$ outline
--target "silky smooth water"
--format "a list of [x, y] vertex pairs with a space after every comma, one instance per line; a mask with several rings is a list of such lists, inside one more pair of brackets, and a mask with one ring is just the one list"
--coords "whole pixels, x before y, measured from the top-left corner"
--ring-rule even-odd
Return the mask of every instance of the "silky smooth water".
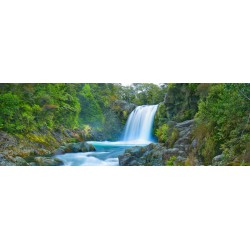
[[125, 131], [123, 139], [125, 141], [153, 141], [152, 133], [153, 125], [155, 114], [157, 110], [158, 105], [145, 105], [143, 106], [139, 106], [131, 113], [125, 126]]
[[105, 141], [101, 142], [95, 141], [88, 141], [88, 143], [91, 143], [96, 149], [96, 151], [83, 153], [68, 153], [61, 155], [57, 155], [56, 157], [60, 159], [64, 162], [65, 165], [72, 166], [97, 166], [102, 165], [117, 166], [119, 165], [118, 156], [124, 153], [124, 151], [128, 148], [138, 145], [143, 146], [147, 144], [135, 144], [125, 143], [122, 141], [113, 142]]
[[61, 155], [55, 156], [63, 161], [65, 165], [72, 166], [97, 166], [102, 165], [117, 166], [119, 165], [118, 156], [124, 153], [125, 149], [135, 146], [144, 146], [150, 144], [153, 140], [152, 131], [154, 119], [155, 114], [157, 110], [157, 105], [138, 106], [130, 115], [125, 126], [124, 135], [121, 141], [112, 142], [106, 141], [89, 141], [97, 150], [93, 152], [79, 153], [68, 153]]

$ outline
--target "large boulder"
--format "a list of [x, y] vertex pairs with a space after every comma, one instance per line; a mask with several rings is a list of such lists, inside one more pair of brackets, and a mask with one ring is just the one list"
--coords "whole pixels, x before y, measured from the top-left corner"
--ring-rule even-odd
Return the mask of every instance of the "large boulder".
[[69, 143], [62, 146], [57, 149], [54, 153], [56, 155], [67, 153], [87, 152], [96, 151], [95, 147], [91, 144], [86, 142], [81, 142], [77, 143]]
[[34, 160], [35, 164], [39, 166], [60, 166], [64, 165], [63, 161], [57, 158], [49, 157], [35, 157]]

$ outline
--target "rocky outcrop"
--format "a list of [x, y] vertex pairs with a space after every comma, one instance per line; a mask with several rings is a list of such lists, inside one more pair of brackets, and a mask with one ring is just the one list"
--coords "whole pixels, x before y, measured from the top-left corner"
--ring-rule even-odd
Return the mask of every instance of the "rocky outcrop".
[[34, 159], [34, 163], [38, 166], [60, 166], [64, 165], [63, 161], [57, 158], [49, 157], [35, 157]]
[[136, 105], [132, 103], [129, 103], [125, 101], [121, 100], [117, 100], [112, 104], [112, 108], [113, 110], [122, 111], [128, 111], [126, 112], [131, 113], [136, 107]]
[[166, 148], [162, 145], [153, 143], [143, 147], [138, 146], [127, 149], [123, 155], [118, 156], [119, 161], [119, 165], [124, 166], [158, 166], [165, 165], [164, 162], [164, 153], [166, 152]]
[[13, 166], [13, 163], [8, 160], [3, 156], [5, 155], [0, 154], [0, 166]]
[[67, 153], [71, 153], [84, 152], [96, 151], [95, 147], [91, 144], [86, 142], [80, 142], [78, 143], [69, 143], [62, 146], [57, 149], [54, 153], [56, 155]]
[[219, 155], [218, 155], [214, 157], [212, 161], [212, 165], [216, 166], [220, 166], [224, 165], [223, 162], [223, 156], [224, 158], [223, 154]]
[[188, 160], [190, 160], [192, 165], [200, 165], [199, 161], [192, 154], [192, 161], [189, 159], [191, 156], [190, 154], [192, 153], [196, 143], [192, 139], [191, 134], [194, 123], [194, 120], [188, 120], [183, 122], [174, 124], [174, 128], [178, 130], [178, 137], [174, 143], [173, 147], [169, 148], [165, 144], [153, 143], [148, 145], [144, 147], [137, 146], [126, 150], [124, 154], [119, 156], [119, 165], [126, 166], [142, 166], [140, 165], [149, 166], [177, 165], [185, 165], [189, 163]]
[[129, 115], [137, 106], [135, 104], [126, 102], [127, 101], [119, 100], [115, 100], [111, 107], [111, 110], [115, 112], [119, 119], [121, 123], [122, 124], [124, 125]]
[[[82, 140], [82, 130], [78, 129], [72, 130], [64, 129], [66, 130], [59, 130], [51, 131], [47, 130], [41, 131], [33, 131], [32, 133], [24, 135], [12, 135], [0, 130], [0, 166], [16, 166], [37, 165], [33, 158], [41, 156], [47, 157], [52, 155], [59, 146], [58, 153], [71, 152], [86, 152], [95, 150], [93, 146], [88, 144], [84, 142], [74, 143], [66, 143], [73, 141], [78, 141]], [[64, 145], [61, 148], [60, 145]]]

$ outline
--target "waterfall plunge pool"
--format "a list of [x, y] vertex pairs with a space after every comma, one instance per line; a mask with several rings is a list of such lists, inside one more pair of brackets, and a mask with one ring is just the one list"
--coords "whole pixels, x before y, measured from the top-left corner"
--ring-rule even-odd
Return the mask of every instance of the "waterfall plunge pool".
[[72, 166], [100, 166], [98, 165], [119, 166], [118, 156], [124, 153], [124, 151], [128, 148], [136, 146], [145, 146], [155, 141], [154, 140], [152, 133], [153, 126], [155, 114], [157, 110], [158, 105], [145, 105], [136, 107], [129, 116], [124, 129], [124, 133], [123, 137], [121, 141], [112, 142], [106, 141], [87, 141], [96, 147], [96, 152], [76, 153], [65, 153], [67, 154], [56, 156], [63, 161], [65, 165]]
[[145, 146], [153, 142], [151, 141], [141, 141], [137, 140], [139, 141], [126, 141], [128, 142], [120, 141], [113, 142], [105, 141], [102, 142], [98, 141], [88, 141], [88, 143], [91, 143], [96, 149], [96, 151], [83, 153], [67, 153], [62, 155], [58, 155], [57, 158], [61, 159], [64, 163], [65, 165], [70, 166], [97, 166], [102, 165], [113, 166], [117, 166], [119, 165], [118, 156], [124, 153], [124, 151], [128, 148], [135, 146]]

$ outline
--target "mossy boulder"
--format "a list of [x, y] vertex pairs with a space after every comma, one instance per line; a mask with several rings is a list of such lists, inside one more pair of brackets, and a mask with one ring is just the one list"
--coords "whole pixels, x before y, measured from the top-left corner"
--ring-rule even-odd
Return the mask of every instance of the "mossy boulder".
[[86, 142], [81, 142], [77, 143], [69, 143], [62, 146], [57, 149], [54, 153], [56, 155], [67, 153], [87, 152], [96, 151], [95, 147], [91, 144]]
[[35, 156], [34, 161], [36, 164], [36, 165], [41, 166], [60, 166], [64, 165], [63, 161], [57, 158], [49, 157], [36, 157]]

